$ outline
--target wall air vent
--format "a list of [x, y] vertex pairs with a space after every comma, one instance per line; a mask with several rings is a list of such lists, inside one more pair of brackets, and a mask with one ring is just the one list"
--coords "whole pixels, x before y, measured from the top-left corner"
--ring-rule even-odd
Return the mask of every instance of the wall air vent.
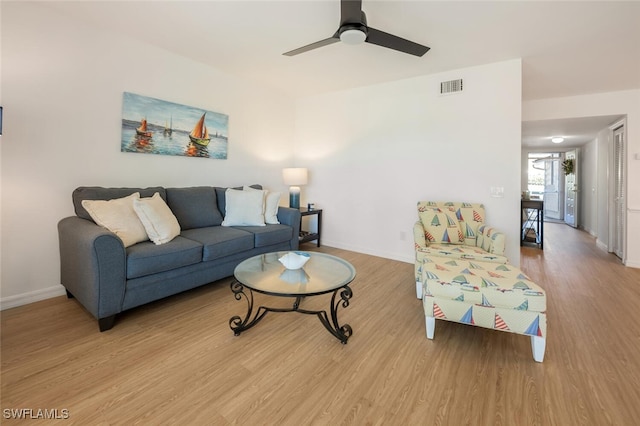
[[460, 92], [463, 90], [463, 79], [456, 79], [458, 80], [453, 80], [442, 82], [440, 84], [440, 94], [448, 94]]

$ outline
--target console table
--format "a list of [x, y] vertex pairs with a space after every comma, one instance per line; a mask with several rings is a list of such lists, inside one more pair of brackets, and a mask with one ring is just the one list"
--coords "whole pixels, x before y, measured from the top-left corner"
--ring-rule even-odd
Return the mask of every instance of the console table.
[[[316, 209], [300, 208], [301, 218], [300, 231], [299, 242], [300, 244], [311, 241], [316, 241], [318, 247], [320, 247], [321, 243], [322, 214], [322, 209]], [[302, 217], [312, 215], [317, 215], [317, 232], [313, 233], [308, 231], [302, 231]]]
[[[520, 232], [521, 236], [520, 245], [522, 246], [524, 242], [533, 242], [538, 245], [540, 249], [543, 249], [543, 239], [544, 217], [543, 200], [521, 200], [521, 228]], [[530, 229], [535, 230], [535, 240], [531, 241], [527, 239], [527, 234]]]

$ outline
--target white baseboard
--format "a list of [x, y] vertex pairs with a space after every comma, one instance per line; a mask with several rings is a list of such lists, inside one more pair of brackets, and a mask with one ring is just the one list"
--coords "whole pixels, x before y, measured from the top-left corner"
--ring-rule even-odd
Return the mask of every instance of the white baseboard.
[[634, 261], [627, 259], [625, 263], [624, 262], [625, 266], [635, 268], [640, 268], [640, 261]]
[[600, 249], [606, 252], [608, 252], [608, 246], [600, 240], [598, 239], [596, 239], [596, 246]]
[[43, 300], [59, 296], [66, 294], [64, 287], [61, 285], [57, 285], [52, 287], [12, 296], [0, 299], [0, 310], [3, 310], [24, 305]]
[[384, 252], [370, 249], [363, 247], [356, 246], [335, 241], [330, 241], [323, 239], [321, 244], [331, 247], [365, 254], [399, 261], [412, 264], [416, 261], [413, 256], [403, 256], [396, 253]]

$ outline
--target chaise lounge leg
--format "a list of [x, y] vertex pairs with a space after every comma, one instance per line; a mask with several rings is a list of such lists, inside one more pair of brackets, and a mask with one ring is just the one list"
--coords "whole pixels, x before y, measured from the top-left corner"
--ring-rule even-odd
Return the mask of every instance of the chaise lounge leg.
[[543, 362], [546, 345], [546, 339], [542, 337], [536, 336], [531, 336], [531, 342], [534, 361], [542, 363]]
[[435, 317], [433, 317], [425, 316], [426, 330], [426, 335], [428, 339], [433, 339], [434, 335], [435, 327]]
[[416, 281], [416, 294], [418, 299], [422, 299], [422, 293], [423, 289], [422, 284], [420, 281]]
[[110, 329], [114, 326], [115, 322], [116, 315], [114, 315], [107, 317], [98, 319], [100, 332], [102, 332], [106, 331]]

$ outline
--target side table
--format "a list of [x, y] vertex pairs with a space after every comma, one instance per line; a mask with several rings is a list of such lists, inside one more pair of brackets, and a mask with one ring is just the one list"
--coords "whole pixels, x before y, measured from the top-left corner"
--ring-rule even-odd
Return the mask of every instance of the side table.
[[535, 237], [532, 242], [539, 246], [540, 249], [543, 249], [544, 210], [544, 205], [542, 200], [521, 200], [521, 238], [520, 245], [523, 246], [523, 243], [529, 241], [528, 234], [529, 230], [533, 230], [535, 233]]
[[[320, 247], [321, 243], [322, 214], [322, 209], [311, 209], [300, 207], [301, 218], [301, 222], [299, 240], [300, 244], [311, 241], [316, 241], [318, 247]], [[302, 217], [316, 215], [317, 217], [317, 232], [313, 233], [314, 232], [304, 231], [302, 229]]]

